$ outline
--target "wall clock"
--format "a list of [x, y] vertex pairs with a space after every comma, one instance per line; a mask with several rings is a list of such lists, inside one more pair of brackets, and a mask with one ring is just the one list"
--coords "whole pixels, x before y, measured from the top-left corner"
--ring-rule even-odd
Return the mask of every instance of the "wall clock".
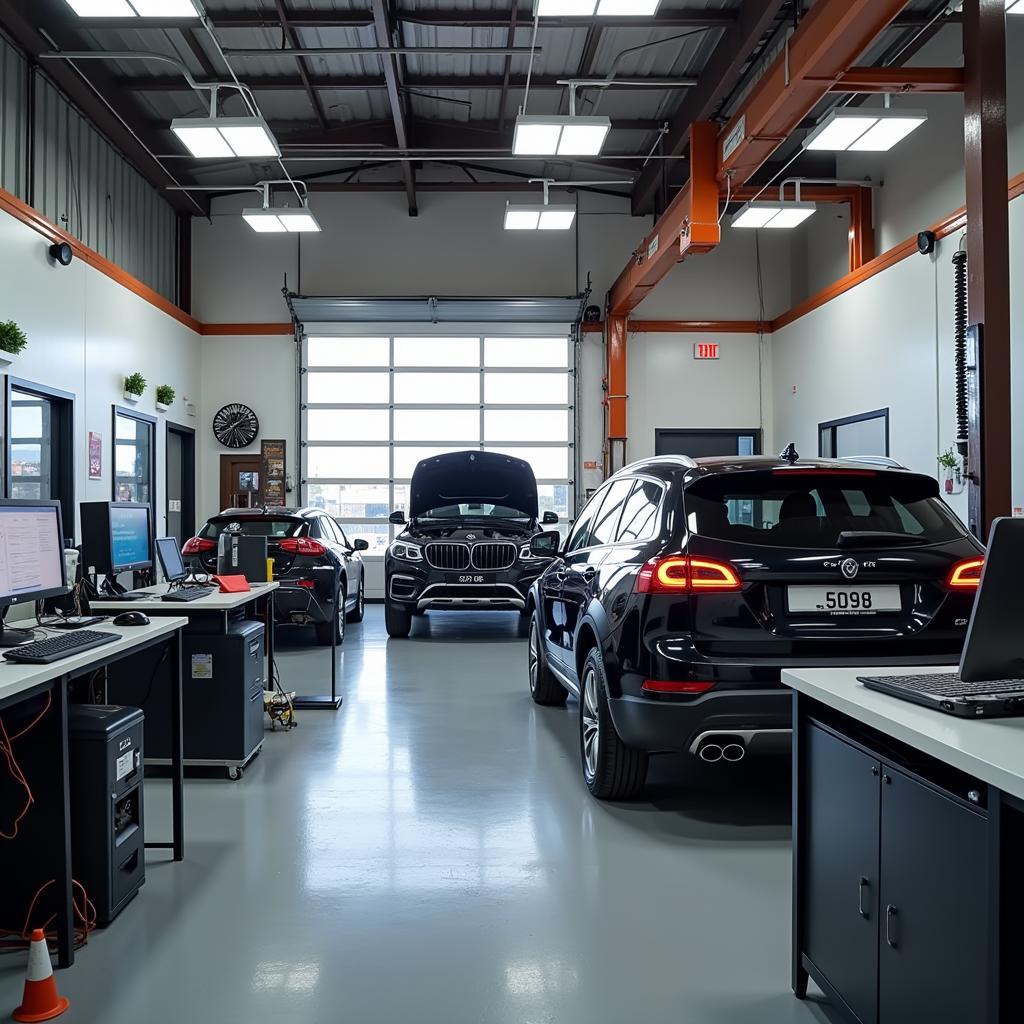
[[223, 445], [230, 448], [239, 449], [246, 447], [254, 442], [259, 432], [259, 421], [252, 409], [241, 403], [231, 403], [220, 409], [215, 415], [213, 421], [213, 431], [218, 441]]

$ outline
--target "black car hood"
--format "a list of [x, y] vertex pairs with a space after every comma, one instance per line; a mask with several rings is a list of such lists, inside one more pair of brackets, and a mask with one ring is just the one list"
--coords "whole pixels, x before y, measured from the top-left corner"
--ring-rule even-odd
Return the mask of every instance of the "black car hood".
[[467, 451], [448, 454], [421, 461], [417, 466], [412, 477], [408, 515], [412, 520], [435, 508], [460, 503], [501, 505], [515, 509], [532, 520], [538, 519], [539, 510], [536, 480], [531, 466], [525, 461], [494, 453]]
[[432, 521], [417, 521], [411, 524], [401, 536], [406, 539], [423, 541], [428, 540], [455, 541], [494, 541], [507, 540], [520, 541], [530, 539], [536, 532], [536, 527], [531, 523], [518, 524], [509, 521], [486, 523], [480, 520], [460, 520], [441, 522]]

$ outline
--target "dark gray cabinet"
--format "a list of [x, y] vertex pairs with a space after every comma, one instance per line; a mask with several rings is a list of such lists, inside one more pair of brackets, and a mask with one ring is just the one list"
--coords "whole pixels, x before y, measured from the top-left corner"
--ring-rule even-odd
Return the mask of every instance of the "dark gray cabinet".
[[798, 802], [797, 939], [801, 961], [850, 1019], [861, 1024], [962, 1024], [986, 1020], [989, 918], [988, 823], [985, 814], [898, 769], [885, 759], [812, 723], [801, 732], [798, 775], [802, 782]]

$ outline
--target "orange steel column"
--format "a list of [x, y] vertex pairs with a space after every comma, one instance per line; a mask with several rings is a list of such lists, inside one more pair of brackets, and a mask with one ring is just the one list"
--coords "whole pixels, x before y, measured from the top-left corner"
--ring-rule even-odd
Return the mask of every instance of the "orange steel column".
[[606, 474], [610, 475], [624, 466], [627, 438], [627, 336], [628, 324], [627, 317], [622, 315], [609, 315], [606, 324], [607, 372], [606, 416], [607, 432]]
[[876, 257], [875, 231], [873, 221], [873, 193], [870, 187], [854, 188], [850, 201], [849, 252], [849, 272], [855, 271]]

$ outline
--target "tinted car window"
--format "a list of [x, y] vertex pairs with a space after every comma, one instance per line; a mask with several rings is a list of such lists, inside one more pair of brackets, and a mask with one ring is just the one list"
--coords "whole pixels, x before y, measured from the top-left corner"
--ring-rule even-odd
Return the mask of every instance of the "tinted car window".
[[844, 474], [781, 470], [730, 474], [700, 480], [685, 492], [684, 502], [689, 530], [705, 537], [774, 547], [836, 548], [841, 534], [887, 534], [892, 541], [904, 537], [907, 543], [942, 543], [965, 537], [965, 530], [939, 498], [937, 482], [926, 476], [879, 473]]
[[594, 521], [588, 546], [599, 546], [609, 544], [615, 541], [623, 506], [633, 487], [634, 480], [628, 479], [619, 481], [612, 485], [598, 515]]
[[567, 552], [578, 550], [588, 545], [594, 519], [598, 514], [608, 492], [608, 487], [599, 490], [583, 509], [573, 529], [566, 547]]
[[658, 515], [663, 489], [660, 485], [652, 481], [638, 480], [625, 503], [619, 526], [618, 540], [624, 542], [653, 538], [658, 525]]
[[307, 522], [301, 519], [287, 518], [272, 519], [265, 517], [240, 517], [229, 519], [218, 519], [207, 523], [199, 533], [202, 538], [216, 539], [222, 532], [236, 532], [248, 535], [281, 538], [304, 536], [307, 531]]

